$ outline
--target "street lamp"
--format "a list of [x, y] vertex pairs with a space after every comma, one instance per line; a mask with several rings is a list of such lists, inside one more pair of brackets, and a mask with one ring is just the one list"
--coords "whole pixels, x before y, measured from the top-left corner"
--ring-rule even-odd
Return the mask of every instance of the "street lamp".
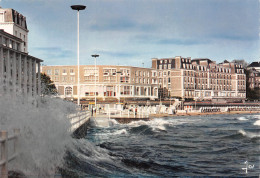
[[95, 109], [97, 109], [96, 104], [96, 75], [95, 77], [96, 73], [96, 58], [100, 56], [96, 54], [92, 55], [91, 56], [95, 58], [95, 70], [94, 74], [95, 80]]
[[78, 74], [78, 84], [77, 89], [78, 97], [77, 104], [80, 105], [80, 92], [79, 94], [80, 90], [79, 88], [80, 86], [80, 78], [79, 71], [80, 73], [79, 64], [79, 11], [82, 10], [83, 10], [87, 7], [83, 5], [72, 5], [71, 7], [73, 10], [77, 10], [77, 58]]
[[[119, 78], [119, 103], [121, 107], [120, 98], [121, 92], [120, 88], [121, 89], [120, 83], [121, 81], [120, 80], [120, 76]], [[119, 71], [115, 73], [121, 74], [123, 72]]]

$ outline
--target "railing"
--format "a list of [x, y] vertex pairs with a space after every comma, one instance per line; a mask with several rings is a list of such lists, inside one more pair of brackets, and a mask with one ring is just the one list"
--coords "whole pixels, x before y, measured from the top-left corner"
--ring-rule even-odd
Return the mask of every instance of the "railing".
[[80, 112], [73, 114], [72, 114], [68, 116], [70, 120], [71, 126], [71, 130], [72, 132], [76, 130], [78, 128], [83, 124], [85, 123], [88, 118], [90, 118], [91, 114], [90, 111], [82, 111], [84, 112]]
[[[6, 131], [1, 131], [0, 134], [0, 166], [1, 170], [0, 175], [1, 178], [8, 178], [8, 162], [12, 161], [13, 160], [17, 157], [18, 153], [17, 151], [18, 137], [20, 133], [20, 130], [18, 129], [14, 129], [14, 135], [8, 137], [8, 132]], [[13, 141], [13, 153], [9, 158], [8, 155], [8, 144], [12, 139]]]

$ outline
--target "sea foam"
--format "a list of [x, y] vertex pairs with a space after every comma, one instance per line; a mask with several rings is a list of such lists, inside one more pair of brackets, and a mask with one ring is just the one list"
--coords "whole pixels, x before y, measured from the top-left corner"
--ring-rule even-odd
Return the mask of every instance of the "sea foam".
[[75, 111], [75, 105], [56, 98], [49, 98], [49, 97], [34, 99], [30, 98], [26, 99], [21, 97], [12, 97], [3, 95], [0, 99], [0, 130], [6, 130], [10, 136], [13, 129], [20, 129], [19, 146], [18, 150], [20, 154], [17, 158], [8, 165], [12, 170], [12, 168], [20, 170], [28, 175], [32, 175], [36, 177], [48, 177], [55, 172], [56, 167], [62, 164], [63, 157], [66, 150], [71, 144], [73, 140], [69, 131], [70, 127], [70, 123], [66, 115]]

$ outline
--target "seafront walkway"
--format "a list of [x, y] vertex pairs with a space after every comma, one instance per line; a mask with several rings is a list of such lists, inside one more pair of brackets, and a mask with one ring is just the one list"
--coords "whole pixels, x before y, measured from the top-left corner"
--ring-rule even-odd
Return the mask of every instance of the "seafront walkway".
[[120, 123], [128, 123], [132, 121], [143, 120], [149, 120], [154, 118], [167, 117], [186, 116], [195, 116], [202, 115], [200, 116], [207, 115], [226, 114], [260, 114], [260, 110], [254, 111], [228, 111], [208, 112], [202, 112], [199, 110], [192, 111], [188, 112], [185, 111], [187, 110], [178, 110], [175, 114], [171, 113], [141, 113], [129, 112], [128, 108], [125, 110], [119, 111], [111, 113], [104, 111], [102, 111], [95, 113], [94, 112], [92, 117], [94, 122], [96, 122], [96, 125], [103, 126], [109, 126], [108, 124], [108, 120], [110, 119], [114, 119], [118, 121]]

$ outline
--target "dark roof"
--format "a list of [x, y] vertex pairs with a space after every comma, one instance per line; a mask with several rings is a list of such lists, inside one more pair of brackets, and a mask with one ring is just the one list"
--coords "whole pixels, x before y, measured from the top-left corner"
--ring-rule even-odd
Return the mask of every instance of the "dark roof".
[[247, 67], [260, 67], [260, 62], [253, 62]]
[[194, 58], [196, 59], [192, 59], [191, 62], [196, 62], [198, 65], [200, 62], [201, 61], [208, 61], [206, 62], [210, 63], [214, 62], [207, 58]]

